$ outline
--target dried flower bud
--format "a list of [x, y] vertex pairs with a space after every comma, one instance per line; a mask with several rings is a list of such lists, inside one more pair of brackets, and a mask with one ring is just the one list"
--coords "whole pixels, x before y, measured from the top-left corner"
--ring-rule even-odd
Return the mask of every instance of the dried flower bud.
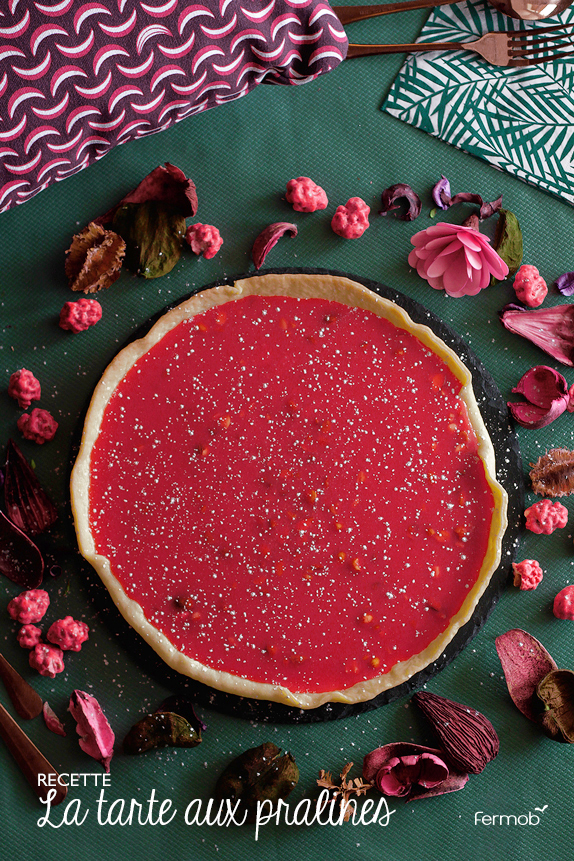
[[65, 271], [72, 290], [87, 293], [93, 293], [110, 286], [119, 276], [125, 251], [125, 241], [118, 235], [92, 222], [81, 233], [74, 236], [71, 247], [66, 253]]
[[26, 533], [32, 535], [38, 534], [50, 528], [58, 519], [57, 511], [54, 505], [41, 486], [33, 470], [19, 448], [13, 440], [8, 440], [4, 490], [7, 515], [17, 528]]
[[538, 429], [548, 425], [568, 409], [570, 402], [570, 397], [567, 383], [564, 377], [552, 368], [543, 365], [533, 367], [524, 374], [512, 391], [523, 396], [527, 402], [511, 402], [507, 404], [514, 419], [523, 427], [531, 429]]
[[375, 749], [365, 756], [363, 764], [363, 778], [368, 783], [374, 783], [380, 791], [386, 794], [406, 797], [407, 801], [449, 793], [463, 789], [468, 780], [468, 773], [462, 770], [441, 750], [407, 742], [394, 742]]
[[490, 721], [480, 712], [467, 706], [428, 692], [419, 692], [414, 695], [413, 699], [430, 722], [450, 760], [462, 770], [471, 773], [480, 773], [491, 760], [495, 758], [499, 750], [499, 742], [498, 737]]
[[299, 781], [299, 771], [294, 759], [290, 753], [281, 754], [280, 749], [274, 744], [268, 742], [246, 751], [230, 763], [220, 777], [215, 788], [215, 796], [217, 800], [226, 799], [236, 800], [241, 799], [242, 809], [247, 811], [247, 822], [255, 822], [258, 802], [269, 800], [272, 804], [287, 797]]

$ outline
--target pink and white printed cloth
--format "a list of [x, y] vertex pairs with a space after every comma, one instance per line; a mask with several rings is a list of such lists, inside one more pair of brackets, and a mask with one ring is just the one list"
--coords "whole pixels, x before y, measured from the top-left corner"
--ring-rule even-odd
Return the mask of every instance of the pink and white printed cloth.
[[302, 84], [337, 66], [346, 56], [347, 38], [330, 5], [322, 0], [207, 0], [197, 3], [180, 0], [107, 0], [103, 2], [83, 2], [76, 0], [4, 0], [0, 5], [0, 212], [26, 201], [55, 181], [63, 180], [104, 156], [113, 146], [160, 131], [189, 116], [247, 94], [257, 83]]

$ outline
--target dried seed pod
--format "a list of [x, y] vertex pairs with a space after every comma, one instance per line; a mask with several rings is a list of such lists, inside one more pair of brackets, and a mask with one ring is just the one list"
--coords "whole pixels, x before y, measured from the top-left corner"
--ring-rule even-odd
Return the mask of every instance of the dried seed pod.
[[165, 711], [147, 715], [133, 726], [125, 737], [123, 744], [124, 754], [139, 754], [160, 747], [196, 747], [201, 741], [201, 736], [183, 716], [174, 713]]
[[480, 712], [467, 706], [428, 692], [419, 692], [414, 695], [413, 699], [430, 722], [450, 760], [461, 769], [475, 774], [480, 773], [491, 760], [495, 758], [499, 750], [499, 739], [490, 721]]
[[564, 740], [570, 743], [574, 743], [574, 674], [571, 670], [557, 669], [552, 671], [538, 684], [537, 695], [544, 704], [546, 714], [554, 723], [562, 735]]
[[51, 527], [58, 519], [58, 513], [53, 503], [41, 486], [33, 470], [15, 442], [10, 439], [7, 446], [4, 490], [7, 515], [17, 528], [29, 535], [35, 535], [43, 532]]
[[66, 252], [65, 270], [71, 289], [77, 292], [94, 293], [104, 288], [108, 288], [119, 276], [126, 246], [124, 241], [119, 235], [92, 222], [80, 233], [74, 236], [71, 247]]
[[532, 488], [535, 493], [552, 498], [568, 495], [574, 492], [574, 451], [561, 448], [550, 450], [533, 464], [529, 474], [532, 482]]

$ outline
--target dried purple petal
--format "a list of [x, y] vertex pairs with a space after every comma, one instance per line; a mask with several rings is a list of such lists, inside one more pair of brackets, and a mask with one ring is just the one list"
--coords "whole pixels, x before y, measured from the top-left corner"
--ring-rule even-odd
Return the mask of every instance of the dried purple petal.
[[452, 764], [444, 752], [437, 749], [410, 743], [399, 742], [388, 744], [374, 750], [363, 759], [363, 779], [369, 783], [375, 783], [382, 792], [407, 797], [407, 800], [444, 794], [462, 789], [468, 780], [468, 775]]
[[269, 225], [259, 234], [254, 243], [252, 249], [252, 258], [255, 265], [256, 269], [260, 268], [269, 252], [276, 244], [281, 237], [286, 233], [290, 233], [291, 237], [295, 237], [299, 231], [294, 223], [278, 222]]
[[502, 665], [510, 696], [517, 708], [530, 720], [536, 723], [540, 723], [541, 704], [536, 695], [537, 686], [551, 671], [557, 669], [557, 665], [543, 645], [533, 636], [521, 629], [512, 629], [497, 637], [495, 641], [496, 649]]
[[47, 702], [44, 702], [43, 707], [43, 715], [46, 726], [52, 732], [63, 737], [66, 737], [66, 732], [62, 723], [54, 711]]
[[570, 400], [567, 382], [561, 374], [547, 366], [535, 366], [525, 373], [512, 392], [522, 394], [528, 403], [516, 402], [509, 402], [508, 406], [514, 419], [523, 427], [533, 429], [541, 428], [549, 424], [567, 410]]
[[166, 205], [175, 213], [185, 218], [194, 216], [197, 210], [198, 203], [196, 189], [192, 180], [187, 178], [182, 170], [169, 163], [164, 166], [160, 165], [144, 178], [138, 185], [105, 214], [94, 220], [96, 224], [104, 225], [112, 222], [116, 212], [120, 207], [126, 204], [138, 204], [152, 201]]
[[102, 764], [107, 772], [109, 772], [109, 765], [112, 757], [115, 738], [114, 734], [97, 700], [92, 696], [80, 690], [74, 690], [70, 699], [69, 710], [77, 724], [77, 731], [80, 737], [79, 743], [82, 750]]
[[480, 220], [484, 220], [490, 217], [501, 209], [502, 203], [502, 194], [497, 199], [491, 202], [483, 202], [480, 207], [479, 216]]
[[574, 295], [574, 272], [567, 272], [555, 279], [555, 284], [560, 293], [565, 296], [569, 296]]
[[420, 198], [408, 184], [400, 183], [392, 186], [384, 190], [381, 197], [382, 203], [381, 215], [385, 215], [390, 211], [400, 208], [396, 201], [406, 199], [408, 207], [407, 211], [401, 215], [397, 214], [397, 218], [404, 221], [412, 221], [417, 218], [421, 211], [422, 206]]
[[432, 190], [432, 197], [437, 207], [443, 210], [448, 209], [451, 204], [451, 190], [449, 180], [443, 175], [441, 175], [441, 179], [436, 183]]
[[41, 552], [28, 536], [0, 511], [0, 573], [4, 574], [9, 579], [25, 589], [35, 589], [42, 583], [44, 569], [44, 562]]
[[5, 469], [5, 485], [4, 489], [7, 514], [14, 524], [25, 533], [32, 535], [39, 534], [52, 526], [58, 518], [57, 510], [52, 502], [41, 486], [35, 474], [17, 445], [10, 438], [7, 448], [7, 457]]
[[560, 305], [549, 308], [530, 310], [514, 304], [509, 304], [504, 307], [499, 314], [501, 322], [508, 330], [529, 340], [558, 361], [566, 365], [574, 366], [574, 305]]

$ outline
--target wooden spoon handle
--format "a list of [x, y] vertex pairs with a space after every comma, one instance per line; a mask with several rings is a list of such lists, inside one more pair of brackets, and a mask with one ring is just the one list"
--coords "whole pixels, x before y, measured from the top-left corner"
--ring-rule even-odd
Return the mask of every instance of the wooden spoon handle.
[[[17, 763], [26, 779], [39, 798], [45, 800], [51, 788], [56, 789], [56, 794], [51, 803], [52, 807], [63, 801], [67, 793], [67, 786], [59, 784], [58, 773], [9, 714], [4, 706], [0, 704], [0, 736]], [[47, 785], [50, 775], [56, 775], [52, 778], [53, 788]], [[39, 775], [47, 775], [45, 783], [39, 781]]]
[[0, 653], [0, 677], [4, 683], [8, 694], [18, 715], [22, 718], [27, 719], [31, 719], [39, 715], [43, 707], [43, 703], [41, 698], [37, 692], [32, 688]]
[[337, 6], [331, 7], [343, 25], [357, 21], [401, 11], [414, 10], [424, 8], [430, 8], [443, 5], [448, 5], [461, 1], [459, 0], [399, 0], [399, 2], [360, 6]]

